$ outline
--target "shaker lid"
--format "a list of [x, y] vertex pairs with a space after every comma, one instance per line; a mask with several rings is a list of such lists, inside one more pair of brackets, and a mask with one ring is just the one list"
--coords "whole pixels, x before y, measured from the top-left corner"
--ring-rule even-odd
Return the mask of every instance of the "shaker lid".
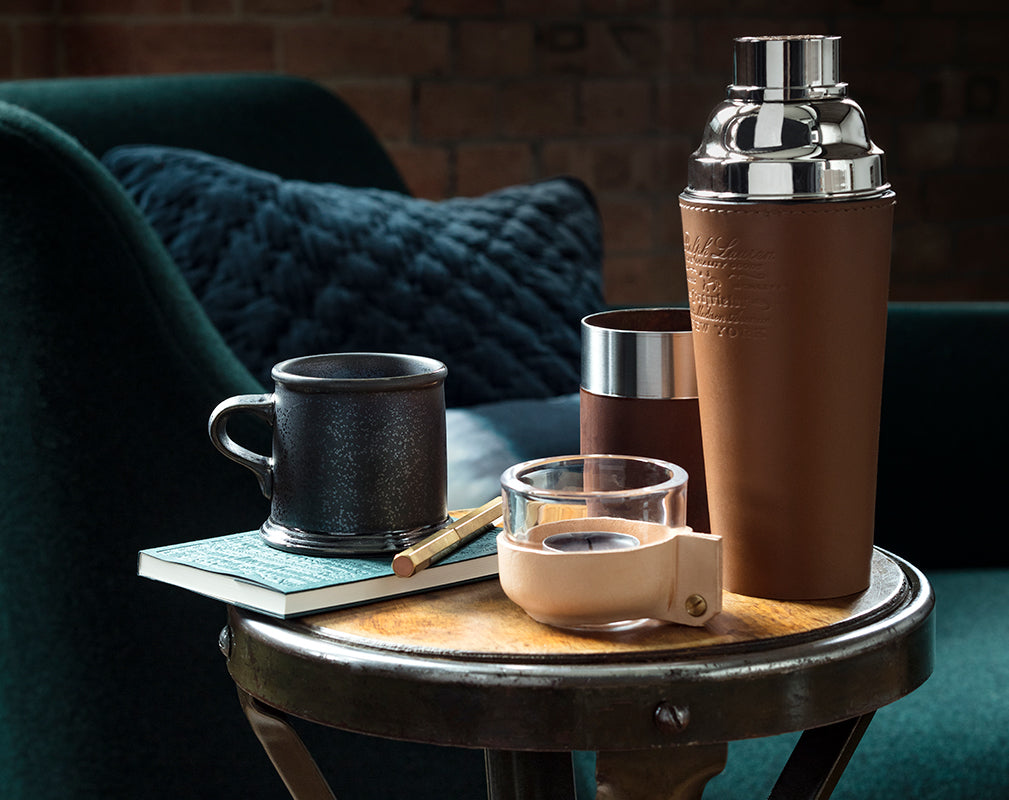
[[730, 98], [763, 101], [799, 100], [807, 98], [844, 97], [848, 86], [840, 81], [840, 36], [780, 36], [775, 37], [742, 37], [734, 40], [734, 81], [727, 91]]
[[869, 138], [865, 116], [859, 105], [847, 97], [847, 84], [840, 81], [840, 38], [836, 36], [779, 36], [775, 37], [744, 37], [734, 40], [734, 83], [727, 88], [727, 100], [715, 107], [704, 131], [702, 143], [689, 160], [687, 197], [734, 200], [844, 199], [876, 196], [890, 188], [885, 176], [884, 153]]

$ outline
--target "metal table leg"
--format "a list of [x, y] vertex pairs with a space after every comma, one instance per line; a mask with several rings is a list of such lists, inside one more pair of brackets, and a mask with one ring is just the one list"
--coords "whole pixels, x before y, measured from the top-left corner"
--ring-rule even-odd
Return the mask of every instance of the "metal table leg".
[[652, 750], [619, 752], [601, 752], [597, 754], [597, 787], [596, 800], [700, 800], [707, 782], [722, 771], [726, 763], [727, 744], [689, 745]]
[[769, 800], [826, 800], [830, 796], [873, 717], [873, 711], [862, 716], [807, 731], [802, 734], [772, 791]]
[[238, 693], [241, 705], [256, 735], [294, 800], [335, 800], [334, 794], [301, 739], [282, 714], [267, 706], [239, 688]]
[[566, 752], [529, 752], [486, 750], [485, 757], [488, 791], [488, 800], [575, 800], [573, 765], [571, 754]]

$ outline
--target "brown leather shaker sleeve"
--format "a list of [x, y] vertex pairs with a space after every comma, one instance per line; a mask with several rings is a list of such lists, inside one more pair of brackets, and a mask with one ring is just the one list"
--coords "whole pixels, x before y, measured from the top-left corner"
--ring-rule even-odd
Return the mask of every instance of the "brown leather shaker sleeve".
[[811, 203], [704, 203], [681, 199], [688, 291], [690, 300], [711, 529], [724, 537], [725, 586], [731, 591], [758, 596], [791, 599], [835, 597], [866, 589], [870, 576], [893, 200], [892, 193], [877, 200]]
[[582, 454], [599, 453], [639, 456], [666, 460], [684, 468], [688, 474], [687, 524], [697, 532], [709, 532], [704, 466], [697, 398], [636, 398], [605, 396], [592, 393], [582, 387], [580, 396], [581, 430], [581, 450]]

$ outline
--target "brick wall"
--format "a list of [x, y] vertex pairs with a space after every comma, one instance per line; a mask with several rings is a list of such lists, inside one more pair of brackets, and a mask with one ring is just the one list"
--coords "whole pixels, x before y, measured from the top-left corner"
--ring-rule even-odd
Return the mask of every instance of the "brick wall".
[[1009, 159], [1003, 151], [1009, 141], [1009, 64], [1000, 38], [1006, 19], [1002, 0], [28, 0], [0, 1], [0, 78], [200, 71], [267, 70], [310, 76], [347, 97], [382, 138], [416, 194], [431, 198], [481, 193], [500, 186], [563, 172], [578, 175], [596, 191], [605, 222], [607, 296], [614, 303], [679, 303], [685, 299], [677, 195], [685, 183], [685, 159], [696, 144], [707, 112], [721, 97], [731, 76], [731, 38], [736, 35], [811, 32], [843, 35], [842, 73], [869, 116], [873, 138], [888, 151], [892, 182], [899, 193], [891, 294], [894, 299], [1009, 299], [1009, 263], [1003, 246], [1009, 214]]

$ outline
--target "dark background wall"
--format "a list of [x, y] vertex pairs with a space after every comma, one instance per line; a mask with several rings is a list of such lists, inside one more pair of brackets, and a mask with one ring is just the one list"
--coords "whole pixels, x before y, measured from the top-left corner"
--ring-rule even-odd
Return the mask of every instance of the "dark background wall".
[[842, 75], [869, 116], [871, 136], [888, 152], [890, 174], [898, 194], [891, 299], [1009, 299], [1009, 263], [1005, 241], [1009, 210], [1009, 59], [1005, 40], [1006, 0], [476, 0], [1, 0], [0, 5], [0, 78], [235, 70], [277, 71], [312, 77], [339, 92], [356, 107], [387, 145], [415, 194], [436, 199], [456, 194], [474, 194], [560, 172], [576, 173], [597, 192], [605, 222], [607, 295], [614, 303], [665, 303], [685, 301], [677, 194], [685, 183], [685, 159], [697, 143], [707, 112], [722, 96], [731, 76], [732, 36], [781, 33], [834, 33], [842, 36]]

